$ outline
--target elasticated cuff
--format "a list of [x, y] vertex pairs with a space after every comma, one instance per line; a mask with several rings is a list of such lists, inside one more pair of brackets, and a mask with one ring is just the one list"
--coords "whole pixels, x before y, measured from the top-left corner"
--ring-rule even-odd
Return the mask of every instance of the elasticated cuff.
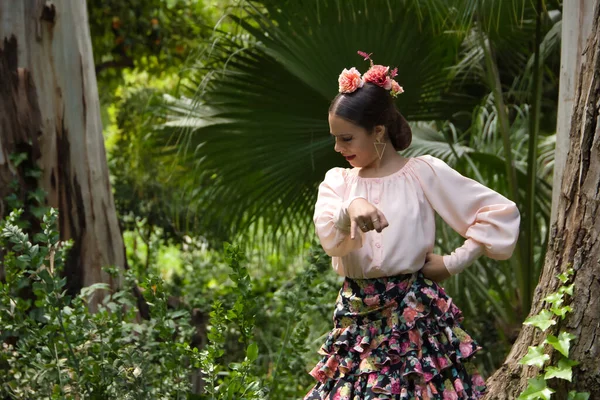
[[444, 264], [451, 275], [455, 275], [461, 272], [479, 258], [483, 253], [483, 245], [472, 239], [467, 239], [464, 244], [449, 255], [444, 255], [443, 258]]

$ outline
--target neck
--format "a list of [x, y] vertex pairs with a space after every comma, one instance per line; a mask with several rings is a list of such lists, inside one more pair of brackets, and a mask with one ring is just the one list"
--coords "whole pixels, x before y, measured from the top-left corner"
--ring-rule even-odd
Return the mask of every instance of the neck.
[[388, 141], [381, 159], [377, 157], [371, 164], [361, 168], [361, 172], [365, 175], [376, 177], [379, 176], [384, 176], [398, 169], [403, 165], [405, 158], [397, 153], [390, 141]]

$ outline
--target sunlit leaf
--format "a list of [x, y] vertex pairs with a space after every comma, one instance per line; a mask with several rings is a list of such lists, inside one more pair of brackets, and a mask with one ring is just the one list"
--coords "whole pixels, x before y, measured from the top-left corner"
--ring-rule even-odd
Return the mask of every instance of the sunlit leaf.
[[522, 323], [525, 325], [532, 325], [544, 331], [548, 329], [551, 326], [556, 324], [556, 322], [553, 318], [553, 314], [547, 310], [543, 310], [538, 314], [528, 318]]
[[573, 361], [568, 359], [562, 358], [558, 363], [558, 367], [550, 366], [546, 367], [546, 372], [544, 376], [545, 379], [557, 378], [567, 380], [570, 382], [572, 378], [572, 367], [579, 364], [577, 361]]
[[536, 366], [539, 368], [542, 368], [545, 362], [551, 358], [548, 354], [544, 354], [543, 350], [543, 346], [529, 346], [528, 352], [519, 362], [520, 364]]
[[551, 306], [550, 311], [554, 314], [558, 316], [562, 319], [564, 319], [567, 313], [572, 312], [573, 310], [571, 306]]
[[570, 342], [577, 337], [571, 333], [565, 332], [561, 332], [558, 337], [554, 336], [555, 335], [550, 335], [546, 338], [544, 343], [548, 343], [549, 344], [566, 357], [569, 355]]
[[547, 386], [546, 381], [542, 376], [538, 378], [532, 378], [528, 380], [528, 385], [524, 392], [523, 391], [517, 400], [536, 400], [540, 399], [545, 400], [550, 400], [551, 396], [555, 391]]
[[559, 290], [560, 293], [564, 293], [570, 296], [574, 296], [573, 295], [574, 284], [570, 284], [572, 285], [564, 286], [560, 287]]
[[563, 303], [563, 299], [564, 295], [558, 291], [547, 296], [543, 299], [543, 301], [548, 302], [554, 305], [559, 305]]

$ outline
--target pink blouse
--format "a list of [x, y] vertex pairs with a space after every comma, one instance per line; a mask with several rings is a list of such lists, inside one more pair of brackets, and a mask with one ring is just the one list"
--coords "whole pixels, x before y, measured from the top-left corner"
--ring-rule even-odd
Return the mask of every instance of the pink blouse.
[[[451, 274], [457, 274], [483, 254], [497, 260], [508, 259], [512, 254], [518, 237], [520, 216], [515, 203], [481, 184], [458, 173], [441, 160], [431, 156], [421, 156], [410, 158], [403, 168], [393, 174], [379, 178], [361, 178], [358, 174], [359, 169], [334, 168], [328, 171], [319, 189], [314, 218], [317, 234], [324, 249], [332, 258], [333, 268], [338, 274], [357, 279], [390, 276], [415, 272], [423, 267], [427, 253], [433, 251], [435, 236], [435, 210], [447, 224], [466, 239], [463, 245], [450, 254], [443, 257], [445, 265]], [[352, 200], [361, 197], [380, 209], [390, 224], [380, 234], [375, 231], [361, 232], [353, 241], [350, 237], [350, 220], [347, 209]]]

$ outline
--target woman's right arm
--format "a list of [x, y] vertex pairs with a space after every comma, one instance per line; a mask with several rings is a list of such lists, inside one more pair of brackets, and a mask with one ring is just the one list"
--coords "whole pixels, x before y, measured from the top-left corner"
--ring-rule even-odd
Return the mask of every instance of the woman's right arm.
[[323, 248], [328, 255], [341, 257], [352, 251], [362, 247], [363, 236], [362, 232], [353, 239], [350, 237], [351, 227], [351, 221], [348, 211], [349, 204], [358, 197], [352, 197], [346, 200], [344, 198], [346, 187], [344, 176], [344, 169], [340, 168], [334, 168], [327, 172], [324, 181], [320, 184], [319, 188], [317, 201], [315, 206], [314, 221], [317, 234]]

